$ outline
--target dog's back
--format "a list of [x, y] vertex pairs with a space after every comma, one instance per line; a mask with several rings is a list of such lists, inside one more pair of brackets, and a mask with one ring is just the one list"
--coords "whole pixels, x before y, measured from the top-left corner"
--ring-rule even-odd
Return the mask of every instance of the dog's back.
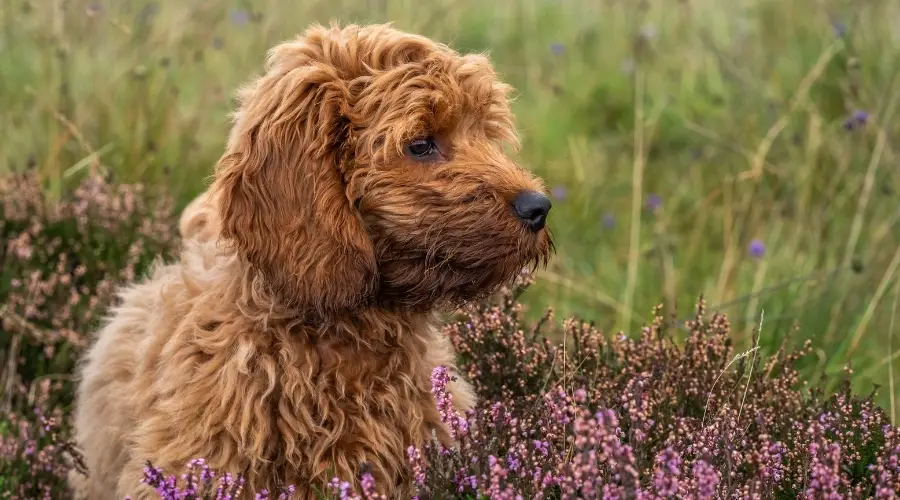
[[118, 493], [124, 466], [132, 459], [126, 437], [138, 424], [141, 416], [135, 414], [136, 398], [147, 390], [141, 388], [138, 375], [154, 357], [147, 354], [158, 348], [181, 314], [171, 296], [198, 286], [187, 277], [200, 278], [214, 266], [218, 255], [215, 241], [216, 221], [213, 205], [205, 193], [196, 197], [183, 211], [179, 221], [179, 231], [182, 238], [182, 251], [178, 262], [169, 263], [157, 262], [148, 277], [119, 291], [120, 303], [109, 312], [107, 323], [94, 335], [93, 344], [79, 364], [74, 421], [77, 441], [85, 450], [85, 456], [89, 469], [90, 481], [77, 471], [69, 474], [69, 482], [76, 499], [88, 500], [121, 499]]

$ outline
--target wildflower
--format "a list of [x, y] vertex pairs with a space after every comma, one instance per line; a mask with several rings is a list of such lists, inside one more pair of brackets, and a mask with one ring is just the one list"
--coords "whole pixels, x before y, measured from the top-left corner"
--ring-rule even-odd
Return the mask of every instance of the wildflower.
[[831, 23], [833, 35], [838, 38], [842, 38], [846, 33], [846, 25], [841, 22], [836, 21]]
[[843, 126], [847, 130], [854, 130], [857, 126], [862, 127], [868, 122], [869, 118], [869, 113], [864, 111], [858, 110], [845, 120]]
[[580, 388], [575, 391], [574, 397], [575, 395], [575, 401], [579, 403], [583, 403], [586, 401], [587, 395], [586, 391], [582, 388]]
[[814, 441], [809, 446], [809, 452], [812, 458], [812, 463], [810, 469], [810, 480], [806, 494], [811, 498], [821, 498], [829, 500], [840, 500], [844, 497], [838, 493], [841, 482], [840, 466], [841, 450], [840, 444], [832, 442], [825, 444], [823, 452], [823, 441]]
[[414, 474], [414, 482], [418, 487], [424, 486], [426, 478], [425, 468], [420, 450], [413, 446], [410, 446], [407, 450], [407, 455]]
[[662, 204], [661, 198], [656, 194], [650, 194], [646, 201], [646, 207], [652, 212], [658, 211]]
[[721, 480], [718, 472], [708, 463], [701, 459], [694, 462], [693, 473], [693, 480], [694, 488], [699, 498], [706, 499], [710, 499], [715, 498], [718, 486]]
[[437, 407], [440, 413], [442, 422], [447, 425], [452, 438], [455, 439], [465, 434], [468, 426], [466, 419], [458, 415], [453, 405], [453, 395], [448, 391], [447, 386], [452, 379], [446, 367], [441, 365], [433, 369], [431, 378], [432, 388], [432, 393], [437, 403]]
[[616, 223], [615, 216], [611, 213], [608, 212], [604, 214], [602, 221], [603, 227], [607, 229], [611, 229], [615, 227]]
[[362, 474], [361, 483], [363, 495], [366, 500], [386, 500], [386, 496], [377, 493], [375, 481], [371, 473], [367, 471]]
[[681, 473], [681, 457], [670, 445], [657, 456], [657, 468], [654, 474], [654, 487], [659, 495], [665, 497], [673, 497], [677, 495], [680, 486], [679, 477]]
[[550, 47], [552, 53], [557, 56], [562, 55], [565, 51], [565, 46], [561, 43], [556, 42], [558, 43], [552, 43]]
[[237, 26], [242, 26], [248, 23], [250, 19], [250, 15], [248, 11], [242, 9], [232, 10], [230, 17], [231, 23]]
[[765, 251], [765, 246], [763, 242], [759, 239], [755, 239], [750, 242], [748, 248], [749, 252], [752, 256], [756, 258], [760, 258], [764, 255]]
[[566, 198], [568, 191], [565, 185], [558, 185], [553, 187], [551, 191], [551, 195], [558, 200], [562, 200]]

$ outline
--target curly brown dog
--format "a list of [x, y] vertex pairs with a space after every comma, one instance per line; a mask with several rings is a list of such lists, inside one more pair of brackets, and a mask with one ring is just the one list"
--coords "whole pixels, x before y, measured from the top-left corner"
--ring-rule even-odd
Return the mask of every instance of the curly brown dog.
[[[146, 460], [175, 474], [191, 459], [203, 457], [212, 469], [245, 474], [247, 491], [293, 483], [301, 498], [310, 498], [335, 475], [353, 482], [367, 465], [384, 493], [397, 498], [410, 493], [406, 449], [436, 436], [449, 440], [429, 390], [431, 370], [442, 363], [453, 369], [454, 349], [437, 328], [436, 314], [490, 294], [525, 267], [545, 265], [553, 249], [545, 221], [551, 206], [541, 181], [519, 167], [504, 150], [518, 145], [508, 98], [510, 87], [500, 82], [488, 59], [480, 55], [461, 55], [440, 43], [384, 26], [315, 27], [270, 51], [264, 74], [239, 92], [233, 128], [209, 190], [181, 214], [183, 246], [179, 261], [157, 266], [150, 277], [127, 288], [82, 363], [76, 406], [76, 438], [83, 448], [90, 475], [70, 477], [78, 496], [92, 500], [154, 497], [140, 481]], [[461, 378], [451, 387], [458, 411], [472, 407], [476, 396]]]

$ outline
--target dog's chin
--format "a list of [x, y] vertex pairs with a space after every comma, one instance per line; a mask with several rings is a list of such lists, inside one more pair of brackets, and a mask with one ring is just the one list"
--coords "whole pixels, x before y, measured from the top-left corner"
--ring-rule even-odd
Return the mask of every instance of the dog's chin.
[[545, 230], [537, 234], [519, 241], [519, 245], [507, 249], [496, 245], [489, 254], [476, 259], [472, 253], [461, 259], [428, 259], [422, 254], [384, 260], [379, 263], [380, 280], [377, 301], [382, 307], [418, 310], [452, 310], [467, 304], [487, 298], [504, 286], [510, 283], [526, 268], [533, 271], [545, 266], [553, 252], [553, 242]]

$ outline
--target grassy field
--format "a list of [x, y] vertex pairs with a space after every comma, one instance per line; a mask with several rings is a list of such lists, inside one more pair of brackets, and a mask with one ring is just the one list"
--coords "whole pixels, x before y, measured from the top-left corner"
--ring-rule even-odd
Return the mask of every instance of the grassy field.
[[525, 298], [535, 315], [549, 305], [562, 317], [577, 313], [609, 331], [635, 332], [655, 304], [664, 303], [674, 319], [689, 317], [697, 297], [703, 293], [712, 309], [728, 312], [741, 349], [751, 346], [751, 330], [765, 313], [760, 345], [769, 353], [790, 335], [791, 343], [813, 337], [818, 359], [805, 373], [837, 373], [851, 361], [858, 389], [880, 384], [879, 403], [894, 410], [893, 368], [900, 367], [900, 340], [892, 336], [900, 288], [900, 210], [896, 115], [900, 90], [900, 2], [832, 0], [688, 0], [677, 2], [570, 0], [477, 1], [471, 0], [368, 0], [217, 2], [196, 0], [130, 1], [5, 0], [0, 7], [0, 171], [37, 169], [50, 193], [57, 195], [93, 168], [105, 169], [118, 181], [145, 182], [169, 191], [181, 205], [203, 189], [226, 138], [232, 91], [260, 71], [266, 48], [316, 22], [394, 22], [397, 27], [427, 34], [464, 51], [488, 51], [503, 77], [518, 89], [515, 109], [524, 140], [522, 162], [553, 186], [554, 206], [550, 221], [559, 253]]

